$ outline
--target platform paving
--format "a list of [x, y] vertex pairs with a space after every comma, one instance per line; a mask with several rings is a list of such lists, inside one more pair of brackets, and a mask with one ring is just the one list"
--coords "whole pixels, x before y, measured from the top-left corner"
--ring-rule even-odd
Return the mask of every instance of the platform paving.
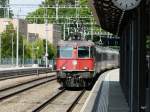
[[119, 69], [115, 69], [117, 70], [112, 70], [106, 73], [106, 76], [103, 82], [103, 83], [100, 94], [98, 97], [99, 100], [97, 102], [97, 106], [95, 107], [95, 111], [98, 112], [129, 112], [129, 108], [124, 95], [121, 88], [119, 81]]
[[[95, 88], [93, 88], [92, 92], [88, 99], [89, 100], [85, 102], [87, 103], [83, 106], [83, 108], [81, 112], [129, 112], [129, 108], [124, 95], [121, 88], [119, 81], [119, 69], [114, 69], [116, 70], [113, 70], [106, 72], [103, 74], [101, 76], [98, 80], [95, 86]], [[95, 96], [94, 102], [93, 99], [94, 97], [92, 96]], [[91, 104], [91, 110], [89, 107]], [[93, 101], [93, 106], [92, 104]], [[101, 78], [102, 77], [104, 78]], [[102, 83], [99, 83], [100, 82]]]
[[41, 68], [45, 68], [43, 67], [15, 67], [3, 68], [0, 67], [0, 72], [3, 71], [8, 71], [15, 70], [19, 70], [32, 69]]

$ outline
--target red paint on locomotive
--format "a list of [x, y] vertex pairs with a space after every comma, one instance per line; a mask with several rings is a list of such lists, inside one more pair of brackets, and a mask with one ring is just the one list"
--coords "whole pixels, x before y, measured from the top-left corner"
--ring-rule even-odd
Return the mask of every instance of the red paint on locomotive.
[[82, 59], [76, 58], [72, 58], [70, 59], [57, 59], [56, 64], [57, 62], [57, 71], [62, 71], [60, 70], [67, 71], [94, 71], [94, 59], [92, 58]]
[[[56, 60], [56, 70], [59, 71], [94, 71], [94, 66], [95, 61], [93, 55], [94, 55], [93, 52], [94, 44], [87, 41], [76, 41], [72, 42], [73, 41], [69, 42], [68, 42], [58, 45], [58, 53], [59, 53]], [[70, 54], [68, 57], [67, 53]], [[65, 52], [68, 50], [70, 52]], [[62, 51], [62, 57], [61, 55], [60, 51], [61, 53]], [[87, 54], [86, 55], [86, 56], [83, 55]]]

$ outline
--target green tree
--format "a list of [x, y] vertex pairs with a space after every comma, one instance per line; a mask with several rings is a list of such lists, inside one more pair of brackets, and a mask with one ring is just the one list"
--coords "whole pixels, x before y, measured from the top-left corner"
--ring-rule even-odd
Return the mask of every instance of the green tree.
[[[52, 44], [48, 42], [48, 58], [49, 60], [55, 57], [56, 55], [56, 49]], [[45, 55], [46, 47], [46, 40], [44, 38], [43, 42], [44, 50], [43, 57]]]
[[[14, 42], [15, 40], [14, 36], [15, 38], [15, 33], [14, 32], [10, 32], [14, 30], [13, 26], [14, 25], [10, 24], [6, 26], [6, 29], [3, 33], [2, 31], [1, 40], [2, 45], [1, 43], [2, 58], [10, 58], [11, 56], [11, 55], [12, 47], [11, 49], [12, 43], [12, 37]], [[14, 46], [14, 50], [13, 48], [14, 52], [16, 52], [16, 50]], [[17, 45], [13, 45], [15, 46]]]
[[[43, 8], [43, 6], [51, 6], [55, 5], [56, 1], [60, 1], [59, 2], [60, 7], [62, 5], [73, 5], [75, 4], [75, 0], [47, 0], [43, 1], [41, 5], [40, 5], [38, 9], [30, 13], [26, 16], [26, 20], [32, 23], [36, 23], [35, 22], [39, 24], [43, 24], [44, 22], [44, 18], [42, 17], [45, 17], [46, 9]], [[86, 17], [91, 16], [91, 11], [90, 7], [88, 8], [83, 8], [82, 6], [87, 5], [88, 5], [88, 0], [79, 0], [80, 2], [80, 6], [81, 6], [78, 10], [79, 12], [79, 16], [83, 16]], [[60, 16], [64, 16], [68, 17], [72, 16], [76, 16], [76, 9], [68, 8], [61, 8], [63, 9], [59, 9], [58, 14]], [[54, 18], [48, 18], [48, 22], [51, 23], [57, 23], [55, 22], [61, 23], [65, 23], [74, 22], [78, 20], [74, 18], [60, 18], [56, 21], [56, 19]], [[91, 23], [91, 18], [85, 18], [81, 19], [80, 17], [80, 21], [82, 21], [84, 28], [87, 33], [90, 33], [91, 31], [91, 26], [90, 21]], [[56, 15], [56, 10], [51, 8], [48, 8], [47, 11], [47, 16], [49, 17], [53, 17], [51, 16], [55, 17]], [[100, 27], [96, 25], [93, 25], [93, 31], [96, 32], [105, 32], [104, 30], [100, 30]], [[70, 30], [72, 32], [76, 31], [74, 30], [75, 25], [73, 24], [65, 26], [67, 27], [71, 27], [69, 28], [73, 30], [72, 31]], [[89, 23], [88, 25], [83, 23]], [[66, 35], [67, 38], [70, 35]], [[93, 20], [95, 19], [93, 18], [92, 18]], [[63, 30], [63, 25], [62, 28]], [[93, 22], [95, 22], [94, 20]], [[38, 18], [35, 18], [36, 17]]]
[[[46, 49], [45, 45], [46, 41], [41, 39], [37, 39], [37, 40], [31, 43], [32, 42], [27, 41], [27, 38], [23, 36], [20, 33], [19, 36], [19, 58], [23, 60], [23, 53], [24, 55], [24, 60], [29, 59], [34, 59], [34, 60], [38, 59], [42, 59], [45, 54], [45, 47]], [[7, 25], [6, 30], [2, 33], [1, 37], [2, 45], [1, 43], [1, 48], [2, 58], [11, 58], [12, 56], [12, 50], [13, 52], [13, 57], [16, 58], [16, 31], [14, 29], [13, 25], [10, 23], [11, 24]], [[52, 59], [56, 55], [56, 51], [52, 44], [51, 45], [48, 41], [48, 59]], [[12, 43], [13, 45], [13, 50], [12, 47]]]
[[34, 52], [35, 54], [35, 58], [41, 59], [43, 57], [44, 51], [43, 41], [41, 39], [37, 39], [33, 44], [34, 49], [35, 48]]
[[[7, 3], [6, 4], [6, 0], [0, 0], [0, 5], [1, 7], [5, 7]], [[5, 9], [4, 8], [0, 8], [0, 17], [4, 17]]]
[[[0, 8], [0, 18], [2, 18], [6, 17], [7, 14], [8, 16], [8, 10], [5, 8]], [[0, 0], [0, 7], [6, 7], [7, 5], [7, 1], [9, 0]], [[12, 10], [9, 10], [9, 16], [11, 19], [13, 15]]]
[[49, 43], [48, 46], [48, 55], [49, 53], [48, 58], [49, 60], [54, 58], [56, 55], [56, 49], [53, 45]]
[[[16, 36], [16, 31], [15, 31], [13, 26], [10, 22], [9, 25], [6, 26], [6, 29], [3, 33], [2, 31], [1, 39], [2, 45], [1, 43], [2, 58], [11, 58], [12, 54], [12, 50], [15, 58], [16, 56], [16, 39], [17, 41]], [[22, 58], [23, 54], [23, 38], [26, 38], [20, 34], [19, 35], [19, 58]], [[12, 43], [13, 45], [13, 50], [12, 47]]]
[[24, 59], [26, 60], [27, 59], [31, 59], [32, 57], [32, 47], [30, 43], [28, 42], [26, 38], [23, 39], [24, 51], [24, 56], [25, 54]]
[[[46, 6], [51, 6], [55, 5], [55, 4], [57, 0], [45, 0], [40, 6], [37, 10], [30, 13], [29, 12], [28, 16], [25, 18], [32, 23], [35, 22], [40, 23], [44, 23], [44, 18], [40, 18], [34, 19], [34, 17], [41, 17], [45, 16], [45, 14], [46, 10], [43, 8], [41, 7]], [[59, 9], [59, 15], [62, 16], [74, 16], [76, 15], [76, 11], [75, 9], [71, 9], [69, 8], [65, 9], [61, 8], [63, 9]], [[82, 16], [87, 16], [91, 15], [91, 13], [90, 8], [80, 8], [79, 11], [79, 15]], [[75, 0], [58, 0], [59, 5], [73, 5], [75, 4]], [[53, 9], [49, 8], [47, 11], [47, 15], [50, 16], [55, 16], [56, 14], [56, 13], [55, 9]], [[80, 5], [87, 5], [87, 0], [80, 0]], [[55, 22], [56, 21], [53, 17], [53, 19], [49, 18], [48, 20], [51, 24], [51, 22]], [[64, 22], [68, 20], [60, 19], [59, 18], [58, 22]], [[85, 20], [86, 19], [82, 20], [87, 22], [87, 19]], [[90, 21], [89, 19], [88, 21]]]

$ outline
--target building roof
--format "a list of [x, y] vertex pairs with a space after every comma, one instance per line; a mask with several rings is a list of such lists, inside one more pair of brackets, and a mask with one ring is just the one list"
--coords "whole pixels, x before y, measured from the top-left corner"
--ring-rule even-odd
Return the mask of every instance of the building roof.
[[131, 17], [133, 11], [126, 11], [124, 12], [120, 9], [115, 6], [112, 2], [112, 0], [90, 0], [90, 6], [92, 7], [92, 11], [95, 18], [97, 22], [103, 29], [112, 33], [116, 35], [116, 34], [119, 35], [121, 34], [124, 28], [129, 22], [129, 18], [132, 17], [132, 15]]
[[58, 46], [77, 46], [75, 45], [80, 46], [94, 46], [94, 43], [92, 41], [78, 40], [74, 40], [64, 41], [62, 40], [58, 42]]

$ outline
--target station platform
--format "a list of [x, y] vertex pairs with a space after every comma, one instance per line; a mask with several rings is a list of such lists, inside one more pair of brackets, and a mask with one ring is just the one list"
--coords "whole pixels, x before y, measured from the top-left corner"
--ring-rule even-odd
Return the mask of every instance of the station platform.
[[5, 71], [18, 70], [25, 70], [28, 69], [26, 70], [30, 69], [34, 69], [45, 68], [43, 67], [14, 67], [2, 68], [0, 66], [0, 73], [1, 71]]
[[102, 74], [97, 81], [92, 90], [83, 107], [81, 111], [82, 112], [129, 112], [129, 108], [124, 95], [121, 88], [119, 81], [119, 69], [114, 69], [116, 70], [111, 70]]

